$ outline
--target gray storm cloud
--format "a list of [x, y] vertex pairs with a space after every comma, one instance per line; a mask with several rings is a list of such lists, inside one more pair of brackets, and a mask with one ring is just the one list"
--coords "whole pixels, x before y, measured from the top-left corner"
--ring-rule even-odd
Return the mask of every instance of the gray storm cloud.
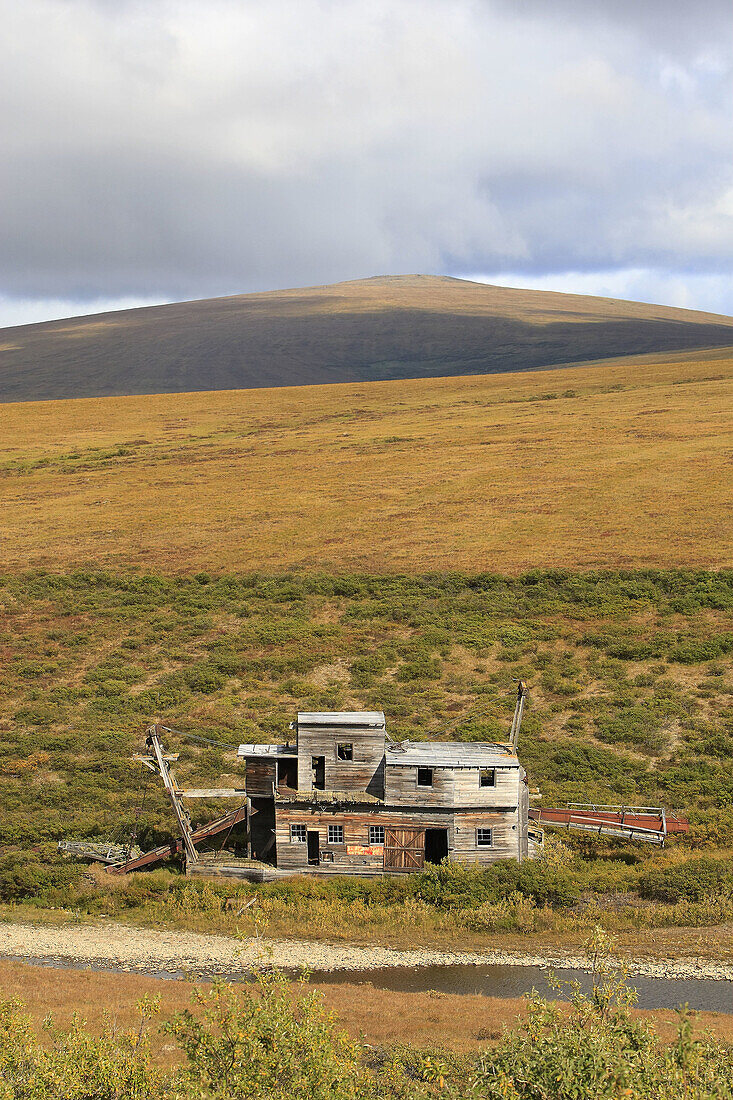
[[649, 270], [728, 276], [733, 252], [732, 14], [727, 1], [687, 4], [649, 0], [234, 0], [23, 0], [0, 0], [4, 32], [0, 49], [0, 293], [9, 298], [113, 299], [121, 296], [186, 297], [313, 283], [393, 271], [516, 272], [544, 279], [551, 272]]

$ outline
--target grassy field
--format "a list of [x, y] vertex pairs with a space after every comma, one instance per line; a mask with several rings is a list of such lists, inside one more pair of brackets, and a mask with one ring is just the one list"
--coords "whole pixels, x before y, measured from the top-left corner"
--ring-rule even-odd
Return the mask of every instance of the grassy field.
[[[368, 1044], [384, 1046], [405, 1043], [420, 1047], [440, 1047], [458, 1051], [478, 1051], [498, 1041], [505, 1028], [511, 1028], [526, 1017], [526, 1000], [437, 993], [411, 993], [392, 991], [386, 997], [384, 991], [368, 983], [355, 984], [318, 982], [311, 985], [322, 994], [326, 1005], [355, 1039], [361, 1036]], [[111, 1013], [119, 1029], [134, 1028], [138, 1020], [135, 1004], [145, 996], [160, 996], [161, 1017], [166, 1018], [190, 1005], [194, 985], [186, 981], [166, 981], [139, 974], [112, 974], [101, 972], [44, 968], [15, 962], [0, 961], [0, 982], [4, 997], [16, 997], [25, 1003], [38, 1026], [50, 1012], [59, 1026], [69, 1026], [73, 1013], [78, 1012], [95, 1032], [103, 1026], [105, 1012]], [[698, 1015], [698, 1024], [722, 1040], [733, 1043], [733, 1016], [707, 1012]], [[672, 1010], [634, 1011], [634, 1018], [653, 1022], [662, 1041], [673, 1040], [675, 1015]], [[175, 1060], [169, 1039], [153, 1025], [150, 1031], [154, 1055], [160, 1064]]]
[[[578, 841], [557, 875], [523, 870], [524, 879], [459, 883], [330, 884], [260, 887], [260, 910], [269, 934], [390, 942], [472, 943], [506, 932], [582, 939], [596, 921], [630, 936], [643, 929], [722, 926], [733, 919], [733, 879], [729, 871], [733, 792], [733, 683], [731, 679], [733, 572], [639, 571], [629, 573], [417, 576], [311, 575], [195, 577], [93, 573], [8, 575], [0, 580], [4, 625], [0, 640], [4, 674], [0, 699], [1, 899], [226, 932], [221, 893], [196, 889], [184, 879], [143, 875], [113, 890], [85, 884], [72, 869], [53, 862], [56, 839], [88, 836], [125, 839], [135, 824], [142, 847], [153, 846], [175, 830], [162, 789], [129, 759], [150, 719], [223, 743], [205, 746], [172, 735], [170, 748], [182, 751], [176, 774], [184, 785], [242, 781], [233, 747], [241, 741], [282, 740], [297, 709], [385, 709], [393, 737], [490, 740], [507, 734], [517, 676], [530, 683], [531, 699], [523, 730], [520, 755], [546, 806], [567, 800], [665, 805], [690, 814], [691, 836], [665, 853]], [[195, 822], [215, 815], [215, 806], [194, 805]]]
[[[141, 844], [151, 847], [173, 831], [166, 800], [129, 760], [147, 722], [154, 719], [225, 743], [282, 739], [297, 709], [385, 709], [393, 737], [491, 740], [508, 731], [516, 677], [531, 685], [520, 755], [546, 806], [566, 800], [658, 804], [689, 813], [694, 828], [686, 846], [661, 856], [635, 850], [576, 848], [563, 880], [577, 895], [548, 905], [544, 885], [490, 891], [446, 916], [442, 901], [293, 895], [268, 902], [270, 931], [294, 935], [318, 918], [323, 933], [349, 939], [357, 926], [374, 941], [420, 936], [426, 943], [507, 933], [584, 935], [592, 915], [623, 934], [674, 927], [723, 928], [733, 917], [733, 881], [726, 870], [733, 819], [732, 557], [729, 530], [733, 356], [722, 352], [702, 362], [684, 355], [504, 376], [0, 406], [0, 478], [3, 570], [0, 580], [0, 844], [2, 900], [38, 903], [199, 924], [218, 920], [216, 902], [167, 887], [174, 909], [158, 910], [153, 878], [120, 904], [70, 881], [52, 859], [59, 837], [126, 837], [136, 821]], [[180, 781], [241, 780], [232, 749], [181, 742]], [[713, 865], [677, 873], [692, 847], [712, 855]], [[645, 875], [668, 875], [644, 896]], [[196, 821], [214, 814], [214, 807], [196, 805]]]
[[733, 319], [694, 311], [594, 297], [503, 288], [456, 279], [417, 275], [374, 278], [331, 285], [173, 304], [0, 330], [0, 401], [238, 389], [480, 374], [532, 369], [626, 355], [732, 346]]
[[619, 360], [595, 366], [499, 376], [12, 405], [0, 405], [0, 552], [5, 570], [83, 567], [138, 568], [165, 572], [314, 570], [391, 572], [492, 571], [511, 574], [534, 568], [722, 567], [733, 564], [730, 534], [733, 354], [722, 351], [703, 360], [690, 355]]
[[[227, 743], [287, 739], [288, 724], [297, 710], [384, 709], [392, 737], [489, 740], [505, 736], [511, 720], [515, 678], [527, 680], [532, 695], [520, 745], [523, 761], [546, 806], [564, 800], [661, 804], [699, 814], [701, 841], [709, 835], [713, 810], [733, 802], [733, 683], [731, 679], [733, 572], [656, 572], [623, 574], [568, 574], [405, 576], [167, 576], [98, 573], [32, 574], [0, 578], [2, 681], [0, 704], [1, 797], [0, 841], [38, 842], [118, 827], [138, 803], [142, 770], [128, 756], [151, 719]], [[238, 772], [234, 751], [181, 743], [180, 779], [206, 781]], [[163, 797], [153, 783], [147, 808], [152, 839], [168, 817]]]

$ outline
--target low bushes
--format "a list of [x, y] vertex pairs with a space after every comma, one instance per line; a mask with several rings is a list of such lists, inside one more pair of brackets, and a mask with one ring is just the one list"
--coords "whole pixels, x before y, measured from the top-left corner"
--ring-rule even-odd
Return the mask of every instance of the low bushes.
[[43, 861], [34, 855], [15, 851], [0, 857], [0, 901], [7, 903], [30, 900], [40, 904], [49, 903], [53, 901], [63, 904], [69, 902], [73, 895], [73, 889], [79, 882], [81, 875], [80, 867], [74, 864], [64, 863], [48, 858]]
[[710, 858], [698, 858], [664, 868], [651, 869], [641, 874], [638, 889], [642, 897], [674, 904], [682, 900], [695, 901], [720, 895], [729, 896], [733, 893], [733, 868], [729, 862]]
[[487, 902], [494, 903], [515, 895], [521, 895], [539, 905], [561, 908], [571, 905], [579, 899], [579, 889], [569, 872], [545, 866], [541, 863], [527, 862], [520, 864], [513, 860], [502, 860], [486, 868], [449, 862], [425, 870], [414, 878], [415, 896], [437, 908], [459, 910], [476, 908]]

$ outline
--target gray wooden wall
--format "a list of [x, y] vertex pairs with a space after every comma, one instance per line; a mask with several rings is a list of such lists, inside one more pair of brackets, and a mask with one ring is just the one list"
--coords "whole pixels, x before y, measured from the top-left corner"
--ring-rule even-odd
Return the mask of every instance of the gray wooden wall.
[[[326, 727], [304, 727], [298, 729], [298, 790], [309, 790], [313, 788], [311, 761], [312, 757], [325, 757], [325, 790], [366, 792], [377, 797], [384, 797], [384, 728], [372, 730]], [[351, 743], [353, 747], [353, 760], [348, 763], [337, 759], [336, 745], [341, 742]]]
[[495, 767], [495, 787], [481, 787], [479, 782], [480, 768], [433, 768], [433, 787], [417, 786], [418, 767], [394, 764], [388, 753], [385, 771], [385, 802], [414, 806], [440, 806], [502, 808], [517, 807], [519, 799], [520, 769], [516, 767]]

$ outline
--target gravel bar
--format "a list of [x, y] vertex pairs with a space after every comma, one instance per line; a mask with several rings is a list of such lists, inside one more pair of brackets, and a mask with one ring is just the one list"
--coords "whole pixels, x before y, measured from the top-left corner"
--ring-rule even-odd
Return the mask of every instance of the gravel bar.
[[[117, 923], [92, 922], [59, 926], [12, 923], [0, 923], [0, 957], [91, 966], [143, 972], [180, 972], [212, 975], [237, 975], [271, 967], [319, 972], [460, 965], [506, 965], [587, 970], [587, 960], [582, 956], [563, 953], [523, 953], [505, 952], [467, 953], [422, 949], [404, 950], [303, 941], [255, 940], [180, 931], [142, 929]], [[630, 973], [646, 977], [684, 980], [697, 979], [733, 981], [733, 965], [704, 959], [654, 960], [626, 958]]]

